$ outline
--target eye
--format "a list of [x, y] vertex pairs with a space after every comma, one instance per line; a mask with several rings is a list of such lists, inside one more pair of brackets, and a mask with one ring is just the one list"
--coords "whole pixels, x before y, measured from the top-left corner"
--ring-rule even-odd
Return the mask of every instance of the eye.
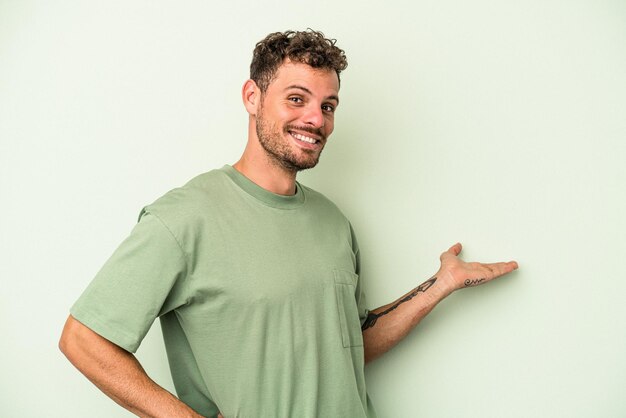
[[303, 103], [303, 99], [301, 97], [295, 96], [291, 96], [293, 97], [289, 97], [288, 100], [294, 103], [299, 103], [297, 104]]
[[331, 105], [327, 104], [326, 104], [322, 106], [322, 110], [329, 113], [334, 113], [335, 109], [335, 107]]

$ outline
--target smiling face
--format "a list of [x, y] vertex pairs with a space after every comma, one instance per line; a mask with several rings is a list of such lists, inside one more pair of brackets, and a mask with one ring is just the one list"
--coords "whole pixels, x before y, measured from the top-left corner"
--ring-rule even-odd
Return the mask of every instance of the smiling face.
[[259, 143], [271, 161], [290, 171], [294, 172], [314, 167], [317, 163], [328, 138], [334, 129], [334, 113], [338, 105], [339, 80], [334, 70], [315, 69], [305, 64], [287, 62], [280, 66], [274, 78], [261, 98], [256, 114], [256, 133]]

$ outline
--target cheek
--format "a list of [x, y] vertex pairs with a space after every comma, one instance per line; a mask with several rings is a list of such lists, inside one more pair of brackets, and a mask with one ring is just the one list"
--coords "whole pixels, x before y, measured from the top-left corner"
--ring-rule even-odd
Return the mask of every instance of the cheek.
[[326, 119], [324, 127], [326, 132], [326, 136], [328, 136], [333, 132], [334, 128], [334, 119], [332, 118]]
[[291, 110], [285, 110], [278, 113], [277, 117], [283, 125], [288, 124], [298, 124], [297, 122], [299, 119], [299, 113]]

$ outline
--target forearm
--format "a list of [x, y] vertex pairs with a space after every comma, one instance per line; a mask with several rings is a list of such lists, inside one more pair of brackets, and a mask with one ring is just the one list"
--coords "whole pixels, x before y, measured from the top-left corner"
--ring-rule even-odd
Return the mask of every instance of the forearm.
[[369, 362], [392, 348], [403, 338], [442, 300], [457, 289], [481, 285], [517, 269], [518, 265], [516, 261], [491, 263], [464, 262], [458, 258], [462, 248], [461, 244], [457, 243], [440, 255], [441, 266], [437, 274], [393, 303], [376, 309], [370, 312], [362, 327], [363, 333], [365, 357], [365, 362]]
[[61, 350], [72, 363], [76, 367], [101, 390], [112, 399], [123, 407], [140, 417], [151, 418], [167, 417], [176, 418], [200, 418], [202, 417], [172, 394], [155, 383], [146, 373], [135, 357], [130, 353], [100, 336], [70, 316], [65, 326], [59, 346]]
[[365, 363], [370, 362], [392, 348], [408, 334], [438, 303], [451, 293], [452, 289], [439, 274], [434, 276], [392, 303], [380, 307], [370, 312], [362, 327], [364, 343]]

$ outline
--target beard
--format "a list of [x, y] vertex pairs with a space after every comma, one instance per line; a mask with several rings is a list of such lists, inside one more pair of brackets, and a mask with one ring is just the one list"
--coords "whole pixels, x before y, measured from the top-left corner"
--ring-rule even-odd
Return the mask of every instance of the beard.
[[318, 163], [321, 152], [303, 149], [294, 150], [286, 137], [292, 129], [317, 135], [325, 142], [325, 137], [320, 130], [308, 127], [298, 127], [294, 125], [285, 125], [282, 131], [276, 123], [265, 120], [262, 107], [258, 111], [256, 122], [256, 131], [259, 142], [269, 157], [272, 162], [285, 169], [292, 172], [297, 172], [315, 167]]

